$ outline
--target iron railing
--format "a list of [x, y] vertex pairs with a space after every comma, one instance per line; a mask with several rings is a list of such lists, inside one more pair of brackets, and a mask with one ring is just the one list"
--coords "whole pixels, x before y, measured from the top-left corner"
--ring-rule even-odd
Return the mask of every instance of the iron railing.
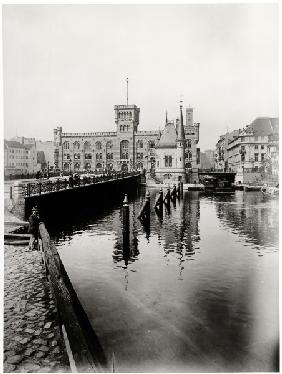
[[32, 183], [28, 183], [23, 186], [24, 190], [24, 196], [27, 197], [48, 193], [85, 186], [103, 182], [111, 180], [121, 179], [127, 177], [140, 175], [140, 172], [115, 172], [115, 173], [99, 175], [91, 176], [85, 176], [82, 178], [78, 177], [61, 179], [44, 181], [37, 181]]

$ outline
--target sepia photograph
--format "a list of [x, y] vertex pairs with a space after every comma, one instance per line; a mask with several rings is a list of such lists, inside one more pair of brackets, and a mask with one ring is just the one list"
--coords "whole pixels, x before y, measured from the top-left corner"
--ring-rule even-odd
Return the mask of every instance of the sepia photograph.
[[167, 4], [2, 4], [3, 180], [3, 318], [3, 373], [84, 373], [99, 372], [136, 373], [279, 372], [279, 47], [279, 2], [226, 2]]

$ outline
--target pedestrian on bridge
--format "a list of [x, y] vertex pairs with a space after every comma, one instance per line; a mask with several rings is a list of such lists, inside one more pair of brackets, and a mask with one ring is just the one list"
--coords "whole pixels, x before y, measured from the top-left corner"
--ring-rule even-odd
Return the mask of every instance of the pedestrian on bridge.
[[38, 209], [35, 205], [32, 209], [32, 213], [29, 218], [29, 225], [28, 232], [30, 233], [30, 237], [29, 248], [31, 250], [37, 249], [38, 251], [38, 244], [39, 224], [39, 214]]

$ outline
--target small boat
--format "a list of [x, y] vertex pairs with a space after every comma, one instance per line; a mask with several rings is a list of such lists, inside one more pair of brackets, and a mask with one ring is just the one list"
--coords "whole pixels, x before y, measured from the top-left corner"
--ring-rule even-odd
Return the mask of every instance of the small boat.
[[261, 186], [257, 185], [244, 185], [244, 191], [247, 192], [255, 191], [259, 191], [261, 190]]
[[235, 188], [230, 181], [224, 180], [217, 180], [217, 178], [210, 176], [204, 176], [203, 181], [206, 193], [211, 193], [216, 194], [221, 193], [225, 194], [229, 193], [233, 193], [235, 192]]
[[275, 186], [277, 187], [265, 185], [262, 187], [261, 188], [261, 192], [267, 195], [278, 195], [279, 193], [279, 185]]

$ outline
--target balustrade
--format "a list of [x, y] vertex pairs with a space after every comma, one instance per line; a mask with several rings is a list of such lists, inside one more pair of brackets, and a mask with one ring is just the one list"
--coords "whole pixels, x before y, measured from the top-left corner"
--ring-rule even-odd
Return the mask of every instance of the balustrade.
[[93, 176], [93, 177], [89, 176], [85, 176], [81, 179], [80, 177], [70, 180], [64, 179], [58, 179], [54, 181], [50, 180], [24, 184], [23, 187], [24, 196], [27, 197], [31, 196], [44, 194], [46, 193], [57, 192], [61, 190], [71, 189], [77, 187], [89, 185], [103, 182], [111, 180], [119, 179], [131, 176], [135, 176], [140, 175], [140, 172], [111, 172], [111, 173]]

